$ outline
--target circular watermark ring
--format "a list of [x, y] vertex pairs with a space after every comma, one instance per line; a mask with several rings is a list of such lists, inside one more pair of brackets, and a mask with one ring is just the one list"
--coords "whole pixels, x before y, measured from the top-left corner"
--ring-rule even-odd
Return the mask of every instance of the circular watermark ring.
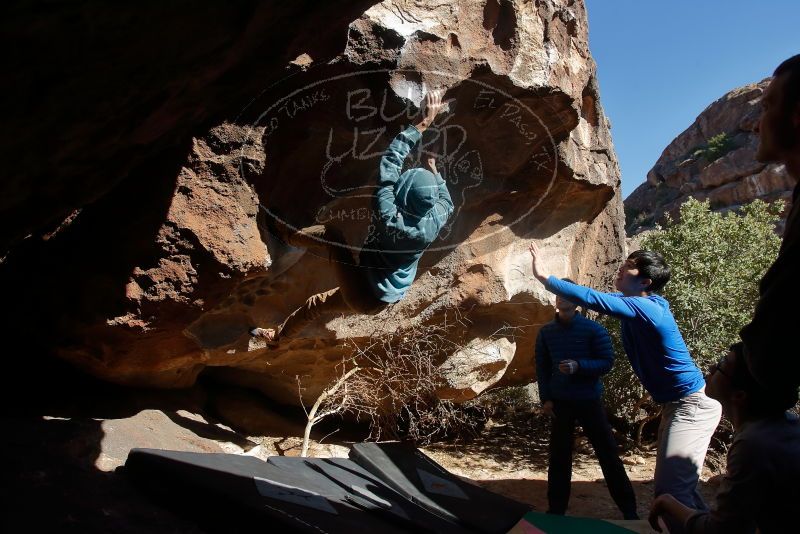
[[[384, 74], [394, 75], [408, 73], [418, 77], [426, 75], [453, 79], [458, 83], [470, 83], [506, 98], [520, 109], [526, 111], [534, 118], [546, 135], [552, 149], [551, 155], [553, 171], [547, 186], [537, 200], [523, 213], [507, 224], [477, 238], [474, 242], [481, 242], [499, 235], [507, 228], [518, 224], [533, 213], [549, 194], [557, 178], [558, 166], [557, 145], [544, 121], [527, 105], [503, 89], [497, 88], [483, 81], [455, 75], [447, 72], [398, 68], [400, 69], [380, 69], [362, 70], [323, 78], [305, 85], [280, 98], [267, 108], [251, 123], [247, 135], [249, 139], [260, 128], [272, 128], [273, 133], [280, 126], [271, 117], [266, 124], [262, 124], [275, 109], [280, 109], [298, 95], [325, 84], [349, 78], [369, 75]], [[405, 253], [417, 253], [420, 249], [379, 249], [366, 246], [353, 246], [337, 241], [333, 241], [317, 235], [312, 238], [324, 245], [342, 247], [356, 252]], [[241, 117], [268, 91], [301, 73], [296, 73], [275, 82], [267, 87], [244, 108], [237, 118]], [[303, 230], [280, 218], [278, 214], [259, 204], [261, 209], [291, 231], [298, 232]], [[451, 251], [464, 243], [458, 242], [436, 246], [427, 246], [426, 251]], [[245, 158], [241, 157], [239, 167], [242, 178], [246, 181]], [[334, 192], [338, 193], [347, 193], [361, 188], [374, 186], [358, 186]], [[456, 220], [456, 211], [448, 222], [452, 225]], [[326, 190], [331, 188], [323, 181], [322, 186]], [[313, 69], [306, 69], [302, 74], [307, 74]], [[525, 160], [531, 162], [535, 155]], [[242, 147], [242, 156], [246, 147]], [[261, 134], [262, 141], [265, 134]]]

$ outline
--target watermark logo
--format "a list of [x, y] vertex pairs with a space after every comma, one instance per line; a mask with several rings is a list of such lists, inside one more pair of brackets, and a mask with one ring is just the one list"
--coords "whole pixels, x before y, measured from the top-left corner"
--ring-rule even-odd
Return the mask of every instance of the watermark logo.
[[[286, 146], [281, 136], [297, 136], [299, 129], [315, 139], [303, 154], [304, 169], [313, 168], [313, 173], [294, 178], [290, 186], [298, 196], [291, 202], [313, 202], [316, 226], [363, 225], [366, 237], [360, 246], [353, 247], [320, 231], [305, 235], [322, 245], [385, 255], [451, 250], [464, 242], [458, 228], [464, 211], [478, 209], [486, 196], [498, 197], [514, 189], [504, 181], [521, 174], [543, 182], [536, 189], [543, 192], [514, 211], [515, 215], [492, 232], [483, 232], [473, 241], [492, 239], [507, 227], [520, 224], [536, 210], [551, 189], [557, 174], [557, 146], [544, 121], [526, 104], [503, 89], [477, 79], [464, 79], [445, 72], [382, 70], [353, 72], [320, 78], [298, 87], [296, 82], [281, 96], [280, 82], [270, 88], [271, 102], [266, 105], [257, 98], [247, 109], [248, 116], [255, 116], [249, 129], [265, 146], [268, 167], [283, 156], [271, 150], [271, 146]], [[390, 190], [395, 206], [390, 218], [385, 208], [376, 210], [376, 196], [385, 195], [375, 180], [390, 167], [403, 164], [401, 175], [422, 167], [433, 157], [452, 207], [440, 195], [425, 215], [411, 211], [400, 186]], [[397, 154], [387, 152], [390, 142], [407, 127], [421, 119], [420, 106], [428, 89], [421, 79], [439, 80], [447, 89], [445, 110], [439, 114], [403, 162], [393, 161]], [[262, 209], [270, 227], [285, 241], [286, 235], [305, 231], [281, 213], [289, 211], [263, 200]], [[366, 174], [363, 179], [341, 180], [354, 169]], [[244, 165], [239, 170], [249, 183], [261, 178], [247, 175]], [[314, 69], [308, 69], [302, 76], [313, 77]], [[427, 230], [420, 239], [418, 230]]]

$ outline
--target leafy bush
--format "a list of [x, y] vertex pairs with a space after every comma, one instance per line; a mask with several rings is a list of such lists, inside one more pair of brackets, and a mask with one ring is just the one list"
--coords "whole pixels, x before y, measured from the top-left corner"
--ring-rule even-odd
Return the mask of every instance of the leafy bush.
[[[673, 275], [661, 294], [667, 299], [689, 349], [697, 364], [704, 370], [724, 353], [729, 345], [737, 340], [739, 331], [750, 319], [758, 297], [758, 282], [777, 255], [781, 242], [774, 230], [784, 206], [781, 201], [770, 205], [758, 200], [742, 208], [739, 212], [717, 213], [712, 211], [708, 202], [689, 199], [681, 206], [679, 223], [667, 219], [666, 228], [652, 232], [643, 239], [642, 248], [662, 253], [671, 268]], [[606, 401], [611, 413], [624, 421], [628, 431], [641, 433], [642, 425], [654, 417], [656, 406], [649, 401], [625, 357], [619, 339], [618, 321], [604, 317], [603, 321], [614, 339], [618, 356], [614, 367], [606, 379]]]
[[735, 148], [737, 148], [732, 138], [729, 134], [723, 132], [710, 138], [705, 146], [698, 147], [693, 151], [692, 156], [696, 158], [704, 158], [709, 162], [715, 161]]
[[758, 296], [758, 282], [777, 256], [781, 240], [774, 230], [784, 206], [781, 201], [770, 205], [758, 200], [744, 207], [738, 212], [719, 213], [711, 211], [709, 203], [690, 199], [681, 207], [679, 224], [668, 220], [666, 230], [652, 233], [644, 239], [642, 247], [661, 253], [672, 268], [672, 276], [662, 293], [669, 302], [691, 353], [701, 365], [711, 364], [738, 338], [738, 332], [751, 318]]

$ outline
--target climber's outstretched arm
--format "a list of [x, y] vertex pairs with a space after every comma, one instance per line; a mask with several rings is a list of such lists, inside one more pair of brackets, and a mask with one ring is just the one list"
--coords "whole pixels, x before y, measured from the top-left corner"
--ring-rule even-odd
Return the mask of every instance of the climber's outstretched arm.
[[[420, 140], [422, 131], [428, 128], [442, 108], [441, 92], [435, 91], [426, 94], [424, 116], [419, 123], [404, 130], [392, 141], [381, 159], [380, 172], [374, 205], [379, 220], [386, 227], [398, 226], [404, 229], [405, 233], [416, 233], [412, 227], [407, 229], [397, 220], [400, 216], [397, 211], [395, 192], [395, 186], [402, 172], [403, 165], [405, 160], [416, 143]], [[412, 240], [415, 236], [409, 235]]]

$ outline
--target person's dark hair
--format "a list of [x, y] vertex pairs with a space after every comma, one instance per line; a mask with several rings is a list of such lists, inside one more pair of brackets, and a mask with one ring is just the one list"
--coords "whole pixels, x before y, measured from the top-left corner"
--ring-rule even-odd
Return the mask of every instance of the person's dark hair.
[[775, 70], [773, 75], [776, 77], [786, 75], [788, 76], [784, 87], [784, 97], [783, 104], [786, 110], [789, 110], [800, 102], [800, 53], [782, 62]]
[[730, 346], [730, 350], [735, 356], [735, 362], [731, 376], [731, 384], [734, 388], [748, 393], [748, 410], [754, 414], [766, 414], [783, 412], [793, 407], [798, 401], [798, 388], [773, 389], [767, 389], [755, 380], [746, 363], [744, 355], [744, 345], [741, 341]]
[[671, 275], [671, 270], [662, 255], [656, 252], [645, 250], [637, 250], [629, 255], [627, 259], [633, 262], [639, 271], [639, 276], [651, 279], [651, 283], [645, 290], [648, 292], [656, 292], [663, 288], [669, 280]]

